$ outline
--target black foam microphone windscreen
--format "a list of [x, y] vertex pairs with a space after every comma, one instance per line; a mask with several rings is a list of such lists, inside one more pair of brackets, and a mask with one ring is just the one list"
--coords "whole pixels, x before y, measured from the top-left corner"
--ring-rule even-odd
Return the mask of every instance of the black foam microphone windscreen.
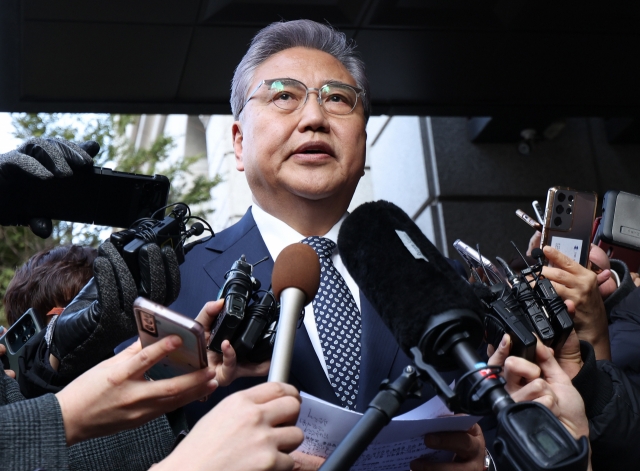
[[[404, 351], [411, 357], [410, 349], [419, 345], [424, 355], [429, 345], [420, 345], [424, 333], [434, 315], [444, 313], [461, 313], [470, 336], [468, 341], [476, 349], [482, 340], [483, 330], [480, 315], [483, 309], [480, 300], [473, 292], [469, 284], [451, 265], [404, 211], [385, 200], [360, 205], [344, 221], [339, 232], [338, 245], [340, 255], [351, 275], [393, 334]], [[453, 360], [431, 358], [436, 368], [449, 369], [457, 367]]]

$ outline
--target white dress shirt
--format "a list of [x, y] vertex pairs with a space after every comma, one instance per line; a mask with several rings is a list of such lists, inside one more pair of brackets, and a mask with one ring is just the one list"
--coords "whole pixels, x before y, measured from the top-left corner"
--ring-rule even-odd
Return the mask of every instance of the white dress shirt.
[[[254, 202], [251, 210], [254, 219], [271, 257], [275, 261], [280, 253], [286, 246], [302, 241], [305, 237], [282, 221], [267, 213]], [[328, 379], [328, 373], [316, 325], [312, 302], [305, 309], [304, 323], [312, 344], [325, 373]], [[332, 255], [331, 259], [334, 265], [345, 281], [352, 294], [358, 308], [360, 308], [359, 288], [345, 267], [336, 249]], [[337, 239], [340, 226], [349, 213], [345, 213], [341, 219], [324, 235], [313, 234], [328, 238], [337, 244]]]

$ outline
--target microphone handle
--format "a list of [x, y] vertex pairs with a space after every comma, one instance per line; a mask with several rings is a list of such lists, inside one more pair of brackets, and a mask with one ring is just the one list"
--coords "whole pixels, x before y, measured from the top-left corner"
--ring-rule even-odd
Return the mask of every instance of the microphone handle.
[[288, 382], [293, 353], [296, 330], [301, 310], [305, 306], [306, 295], [302, 290], [293, 287], [283, 289], [280, 296], [280, 313], [269, 373], [268, 378], [268, 382]]
[[[482, 380], [492, 384], [493, 387], [488, 388], [487, 394], [484, 398], [485, 404], [496, 414], [503, 409], [514, 402], [501, 384], [497, 377], [484, 378], [484, 374], [480, 372], [476, 372], [471, 376], [477, 380]], [[460, 366], [466, 371], [471, 371], [475, 370], [482, 365], [486, 365], [479, 357], [477, 353], [467, 341], [459, 341], [452, 346], [451, 351]]]

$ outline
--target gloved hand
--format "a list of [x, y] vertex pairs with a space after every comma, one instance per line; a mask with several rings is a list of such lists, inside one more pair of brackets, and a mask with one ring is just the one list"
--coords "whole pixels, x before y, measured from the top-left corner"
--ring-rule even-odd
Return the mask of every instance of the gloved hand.
[[[29, 179], [47, 180], [56, 177], [67, 177], [72, 175], [74, 170], [87, 169], [93, 167], [93, 159], [99, 150], [99, 146], [94, 140], [78, 144], [57, 138], [31, 138], [15, 150], [5, 154], [0, 154], [0, 192], [8, 193], [24, 184]], [[35, 218], [28, 222], [34, 233], [45, 238], [51, 233], [51, 221], [43, 218]]]
[[155, 302], [166, 305], [171, 303], [177, 298], [180, 288], [180, 278], [178, 262], [174, 250], [167, 246], [162, 249], [152, 242], [140, 248], [139, 259], [141, 282], [140, 290], [136, 285], [127, 265], [112, 243], [107, 240], [98, 248], [98, 256], [94, 262], [94, 276], [60, 315], [49, 324], [46, 338], [51, 354], [59, 360], [58, 373], [66, 379], [73, 379], [105, 359], [113, 355], [113, 351], [120, 343], [138, 334], [133, 311], [133, 302], [139, 293]]

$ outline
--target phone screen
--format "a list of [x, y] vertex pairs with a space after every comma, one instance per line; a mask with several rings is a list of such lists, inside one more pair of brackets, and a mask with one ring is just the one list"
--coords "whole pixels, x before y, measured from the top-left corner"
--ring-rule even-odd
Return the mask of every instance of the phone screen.
[[582, 248], [583, 241], [579, 239], [569, 238], [568, 237], [552, 236], [550, 245], [557, 250], [573, 260], [578, 263], [580, 263], [580, 259]]

